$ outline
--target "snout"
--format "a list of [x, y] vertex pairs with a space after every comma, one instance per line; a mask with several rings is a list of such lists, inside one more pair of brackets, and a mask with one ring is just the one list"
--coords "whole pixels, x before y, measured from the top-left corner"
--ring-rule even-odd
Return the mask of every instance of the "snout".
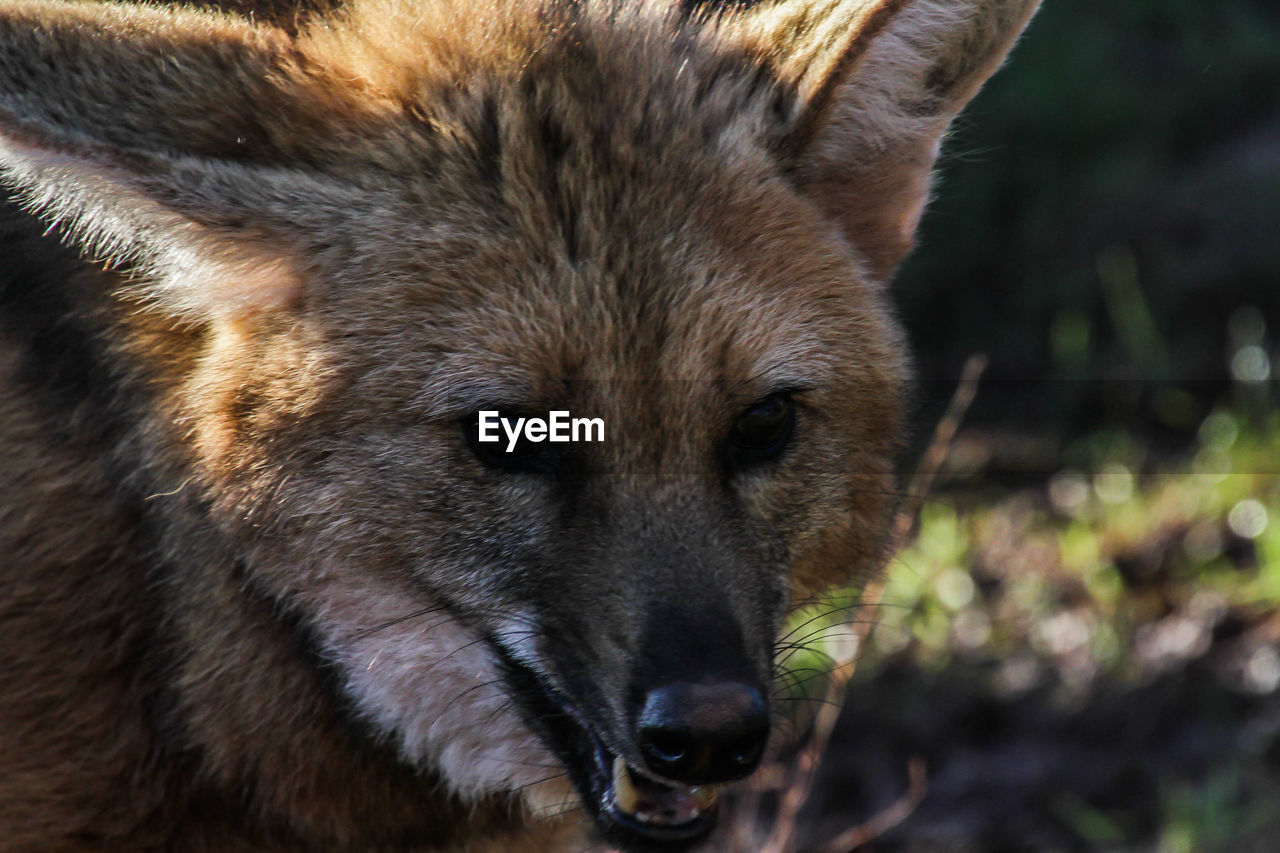
[[769, 733], [769, 713], [761, 690], [743, 681], [729, 680], [673, 681], [642, 692], [632, 734], [641, 761], [633, 765], [619, 756], [614, 757], [605, 813], [613, 826], [650, 841], [690, 843], [706, 835], [714, 820], [718, 785], [748, 776], [761, 759]]
[[687, 785], [709, 785], [734, 781], [751, 773], [759, 763], [769, 734], [769, 715], [761, 692], [751, 685], [736, 681], [718, 681], [709, 683], [674, 682], [648, 691], [636, 720], [635, 737], [647, 770], [662, 778]]
[[[758, 631], [722, 607], [648, 608], [621, 670], [626, 676], [610, 682], [608, 670], [598, 672], [590, 682], [581, 679], [582, 663], [572, 656], [553, 663], [555, 682], [503, 653], [514, 695], [524, 704], [527, 717], [561, 758], [606, 842], [622, 851], [689, 851], [706, 838], [716, 823], [720, 787], [748, 776], [761, 763], [771, 727], [765, 676], [769, 672], [768, 645], [756, 637], [770, 634], [771, 624]], [[577, 691], [559, 688], [577, 683]]]

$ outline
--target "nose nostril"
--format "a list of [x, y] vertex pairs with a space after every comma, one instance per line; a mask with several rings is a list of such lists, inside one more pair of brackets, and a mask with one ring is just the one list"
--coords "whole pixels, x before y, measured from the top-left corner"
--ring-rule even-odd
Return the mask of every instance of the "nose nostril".
[[764, 733], [754, 733], [738, 739], [731, 743], [728, 750], [735, 765], [742, 768], [755, 767], [762, 755], [768, 731]]
[[687, 757], [689, 750], [689, 743], [687, 737], [680, 733], [659, 729], [647, 729], [642, 733], [641, 747], [648, 758], [665, 765], [673, 765], [683, 761]]

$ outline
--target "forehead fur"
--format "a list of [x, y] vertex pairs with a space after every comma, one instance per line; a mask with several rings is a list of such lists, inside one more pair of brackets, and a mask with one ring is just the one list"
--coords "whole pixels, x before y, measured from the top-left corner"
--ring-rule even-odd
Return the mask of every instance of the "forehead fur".
[[719, 38], [713, 22], [693, 21], [676, 4], [633, 0], [532, 0], [480, 0], [464, 4], [443, 0], [356, 0], [338, 12], [310, 23], [299, 36], [298, 49], [309, 60], [332, 69], [366, 98], [378, 97], [394, 108], [424, 111], [428, 118], [446, 111], [468, 92], [498, 93], [494, 90], [515, 82], [527, 86], [559, 80], [572, 94], [612, 111], [618, 119], [645, 117], [634, 109], [639, 101], [684, 112], [719, 107], [706, 117], [715, 124], [742, 107], [740, 91], [725, 99], [712, 96], [709, 86], [731, 71], [758, 77], [764, 63], [750, 57], [729, 38]]
[[[371, 157], [394, 173], [389, 184], [402, 225], [384, 232], [395, 245], [369, 240], [370, 263], [400, 266], [382, 278], [407, 303], [399, 316], [422, 316], [413, 305], [447, 306], [454, 316], [435, 316], [441, 330], [457, 327], [461, 315], [488, 312], [483, 335], [468, 336], [472, 350], [442, 368], [455, 386], [467, 364], [480, 377], [536, 362], [552, 373], [719, 379], [754, 375], [811, 361], [823, 369], [831, 349], [855, 349], [881, 364], [894, 364], [880, 298], [860, 282], [855, 259], [836, 229], [794, 190], [770, 144], [783, 131], [795, 95], [750, 54], [719, 40], [713, 25], [692, 25], [672, 8], [627, 3], [541, 4], [495, 0], [461, 10], [458, 4], [371, 0], [304, 30], [298, 42], [308, 76], [324, 68], [333, 85], [356, 89], [400, 131], [372, 133], [341, 167], [367, 175]], [[847, 338], [860, 324], [867, 338], [855, 347], [831, 339], [833, 322]], [[413, 142], [383, 160], [371, 146], [399, 144]], [[692, 352], [698, 342], [717, 342], [718, 352]], [[612, 363], [591, 363], [591, 351], [609, 353]], [[531, 352], [554, 343], [558, 352]]]
[[765, 62], [717, 35], [714, 24], [692, 22], [673, 5], [626, 0], [568, 3], [557, 0], [484, 0], [462, 4], [441, 0], [357, 0], [335, 13], [313, 20], [285, 47], [279, 38], [260, 35], [248, 65], [263, 67], [276, 86], [268, 104], [251, 104], [263, 131], [238, 139], [238, 153], [251, 159], [303, 160], [317, 166], [341, 167], [355, 157], [390, 171], [429, 174], [449, 171], [457, 154], [486, 158], [500, 157], [503, 145], [534, 138], [558, 155], [579, 139], [584, 151], [609, 149], [616, 155], [662, 148], [676, 156], [724, 143], [740, 144], [783, 131], [779, 120], [793, 104], [793, 93], [775, 83]]
[[[626, 0], [477, 0], [354, 0], [291, 31], [228, 16], [147, 6], [67, 5], [29, 15], [54, 17], [56, 28], [14, 25], [33, 58], [17, 71], [47, 77], [40, 104], [21, 103], [51, 131], [18, 166], [30, 168], [35, 200], [80, 222], [87, 241], [109, 253], [155, 257], [156, 284], [141, 294], [194, 317], [275, 309], [296, 300], [324, 308], [349, 332], [398, 333], [411, 318], [449, 339], [479, 311], [501, 309], [489, 327], [506, 340], [593, 340], [621, 361], [647, 369], [661, 341], [753, 341], [735, 370], [749, 374], [767, 354], [769, 328], [797, 354], [797, 302], [827, 308], [851, 300], [876, 310], [880, 298], [857, 285], [856, 258], [841, 232], [798, 188], [775, 144], [793, 121], [799, 98], [764, 48], [752, 48], [718, 19], [694, 20], [677, 5]], [[193, 267], [230, 283], [211, 298]], [[76, 147], [84, 130], [103, 136], [107, 149]], [[58, 172], [59, 145], [86, 161]], [[699, 374], [693, 359], [681, 357], [678, 375]], [[556, 366], [567, 359], [547, 352], [540, 362]], [[242, 300], [243, 281], [256, 282]], [[813, 352], [832, 342], [811, 340]]]
[[[312, 25], [301, 34], [290, 73], [304, 90], [290, 100], [338, 123], [327, 136], [348, 141], [341, 154], [313, 135], [312, 161], [332, 159], [342, 169], [373, 164], [412, 182], [438, 184], [423, 192], [442, 202], [466, 202], [438, 194], [483, 195], [487, 188], [533, 217], [564, 220], [566, 211], [625, 207], [632, 197], [698, 183], [707, 168], [746, 158], [759, 174], [778, 170], [766, 150], [772, 138], [782, 134], [795, 95], [771, 76], [767, 64], [716, 38], [715, 27], [694, 25], [668, 5], [609, 0], [581, 3], [484, 0], [477, 4], [368, 0]], [[495, 201], [490, 193], [459, 209], [464, 216]], [[313, 98], [317, 85], [338, 94]], [[551, 210], [536, 202], [550, 191]], [[576, 235], [566, 234], [572, 255]], [[335, 103], [357, 105], [335, 112]]]

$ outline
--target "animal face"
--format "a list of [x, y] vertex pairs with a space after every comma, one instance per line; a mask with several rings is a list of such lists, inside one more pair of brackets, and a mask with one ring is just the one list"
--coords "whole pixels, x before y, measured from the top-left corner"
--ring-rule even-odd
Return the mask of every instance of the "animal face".
[[[876, 569], [883, 559], [908, 366], [883, 286], [916, 227], [939, 134], [1008, 48], [1035, 5], [1029, 2], [799, 3], [715, 11], [632, 3], [447, 3], [370, 0], [283, 29], [210, 13], [144, 7], [18, 2], [0, 14], [0, 166], [36, 215], [62, 222], [84, 250], [128, 263], [107, 298], [114, 357], [148, 389], [132, 409], [144, 480], [179, 538], [198, 528], [222, 556], [190, 571], [223, 574], [279, 615], [333, 685], [332, 710], [465, 799], [519, 792], [536, 810], [575, 797], [607, 840], [626, 849], [676, 849], [701, 841], [714, 825], [715, 786], [745, 777], [761, 758], [769, 732], [773, 640], [789, 601]], [[603, 423], [601, 442], [480, 441], [480, 412], [517, 418], [562, 411]]]
[[[539, 720], [541, 739], [569, 769], [582, 797], [611, 826], [629, 818], [619, 786], [638, 787], [648, 819], [627, 832], [701, 835], [707, 801], [648, 780], [717, 783], [744, 776], [758, 759], [768, 725], [772, 641], [788, 598], [792, 565], [809, 565], [799, 591], [880, 563], [904, 369], [896, 327], [856, 259], [781, 175], [761, 176], [721, 162], [702, 164], [697, 193], [680, 193], [675, 172], [648, 186], [595, 187], [641, 165], [606, 162], [584, 170], [582, 199], [563, 202], [564, 221], [520, 218], [549, 191], [543, 175], [521, 173], [520, 162], [546, 163], [535, 129], [500, 113], [498, 147], [510, 153], [467, 206], [479, 208], [494, 185], [531, 188], [485, 207], [486, 222], [436, 229], [462, 202], [438, 211], [403, 203], [403, 220], [360, 235], [362, 245], [321, 273], [326, 286], [274, 332], [231, 324], [177, 404], [190, 409], [201, 470], [219, 497], [218, 518], [241, 541], [265, 542], [253, 559], [259, 584], [309, 613], [329, 656], [343, 659], [358, 708], [420, 761], [454, 745], [463, 720], [430, 732], [440, 707], [420, 701], [441, 669], [421, 664], [454, 652], [435, 628], [448, 615], [472, 641], [499, 663], [467, 662], [517, 707], [484, 715], [475, 737]], [[478, 411], [532, 414], [561, 410], [603, 421], [604, 441], [484, 449], [471, 432]], [[528, 781], [510, 755], [497, 753], [491, 779], [468, 764], [450, 774], [479, 788]], [[645, 709], [686, 684], [703, 691], [658, 714], [667, 724], [645, 726]], [[355, 568], [350, 610], [334, 611], [332, 574]], [[366, 605], [372, 574], [386, 587], [387, 605], [376, 619]], [[572, 144], [613, 154], [590, 126], [575, 129]], [[522, 742], [516, 755], [543, 777], [552, 761]], [[315, 554], [330, 566], [319, 580], [299, 573]], [[730, 190], [748, 179], [760, 185], [746, 201]], [[376, 625], [436, 606], [431, 613], [374, 631]], [[619, 204], [594, 201], [611, 190], [632, 197]], [[677, 834], [653, 813], [660, 808], [682, 827]], [[652, 120], [625, 133], [660, 132]], [[691, 742], [658, 750], [654, 738]], [[473, 701], [453, 706], [470, 719]]]

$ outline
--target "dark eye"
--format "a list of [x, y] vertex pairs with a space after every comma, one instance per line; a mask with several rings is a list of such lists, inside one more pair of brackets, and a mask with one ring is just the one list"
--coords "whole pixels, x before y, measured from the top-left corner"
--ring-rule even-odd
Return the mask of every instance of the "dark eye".
[[771, 394], [746, 410], [738, 419], [731, 429], [727, 443], [728, 457], [731, 467], [742, 468], [760, 464], [776, 459], [785, 449], [793, 433], [795, 424], [795, 404], [788, 392]]
[[514, 473], [554, 474], [560, 458], [554, 444], [545, 441], [532, 441], [525, 436], [523, 430], [512, 447], [510, 436], [502, 424], [505, 420], [513, 429], [521, 415], [501, 410], [496, 419], [491, 417], [486, 434], [490, 437], [496, 436], [497, 440], [481, 441], [481, 412], [477, 411], [465, 418], [461, 425], [467, 444], [477, 459], [489, 468]]

